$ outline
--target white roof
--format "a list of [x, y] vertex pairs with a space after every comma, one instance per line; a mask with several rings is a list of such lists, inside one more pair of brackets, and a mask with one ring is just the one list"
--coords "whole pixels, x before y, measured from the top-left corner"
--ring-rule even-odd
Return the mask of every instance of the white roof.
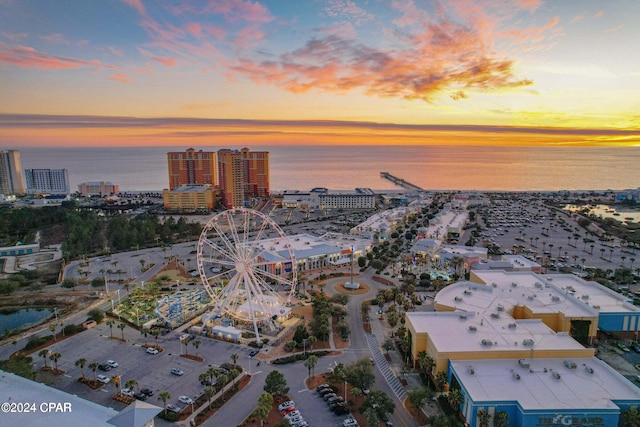
[[555, 274], [544, 276], [549, 280], [557, 287], [569, 294], [573, 294], [575, 298], [593, 307], [601, 313], [639, 312], [640, 308], [630, 303], [625, 296], [593, 281], [587, 281], [573, 274]]
[[[31, 427], [41, 426], [46, 427], [56, 426], [77, 427], [114, 427], [107, 422], [113, 417], [118, 415], [118, 411], [81, 398], [65, 392], [4, 371], [0, 371], [0, 402], [6, 402], [25, 403], [32, 402], [36, 404], [36, 413], [23, 412], [7, 413], [2, 414], [2, 425], [10, 426]], [[39, 405], [44, 402], [69, 403], [72, 411], [63, 412], [64, 406], [59, 413], [48, 409], [46, 413], [41, 412]]]
[[[521, 357], [530, 356], [533, 351], [543, 351], [547, 354], [554, 351], [561, 353], [568, 351], [577, 352], [583, 352], [585, 357], [593, 355], [595, 350], [584, 347], [574, 339], [565, 333], [556, 333], [538, 319], [515, 320], [503, 312], [499, 318], [471, 312], [406, 312], [407, 319], [417, 333], [426, 333], [438, 352], [453, 354], [457, 353], [504, 352], [507, 357]], [[515, 352], [523, 352], [519, 356]]]
[[573, 410], [587, 409], [591, 412], [598, 409], [618, 409], [613, 400], [640, 400], [640, 388], [630, 382], [605, 363], [595, 357], [566, 359], [560, 358], [510, 360], [475, 360], [451, 361], [451, 367], [456, 372], [473, 402], [517, 401], [524, 410]]

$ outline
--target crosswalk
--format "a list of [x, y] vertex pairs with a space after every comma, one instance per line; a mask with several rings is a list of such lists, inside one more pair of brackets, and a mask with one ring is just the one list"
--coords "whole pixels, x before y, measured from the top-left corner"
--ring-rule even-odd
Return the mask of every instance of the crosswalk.
[[407, 394], [405, 389], [392, 371], [386, 359], [382, 353], [375, 335], [367, 333], [365, 336], [374, 361], [376, 365], [380, 370], [386, 381], [400, 401], [403, 401]]

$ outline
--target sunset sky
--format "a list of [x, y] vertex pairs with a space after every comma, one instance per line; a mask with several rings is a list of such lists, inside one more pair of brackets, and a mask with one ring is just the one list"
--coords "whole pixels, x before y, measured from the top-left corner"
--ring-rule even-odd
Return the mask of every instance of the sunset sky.
[[188, 1], [100, 0], [0, 0], [0, 149], [34, 145], [167, 145], [396, 144], [640, 145], [640, 1], [561, 0], [461, 0], [457, 1], [385, 0], [283, 0], [261, 1], [233, 0]]

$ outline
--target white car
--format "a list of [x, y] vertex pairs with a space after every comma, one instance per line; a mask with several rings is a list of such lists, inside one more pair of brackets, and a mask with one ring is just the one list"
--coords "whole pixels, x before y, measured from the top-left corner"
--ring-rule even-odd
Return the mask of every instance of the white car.
[[343, 421], [343, 426], [346, 427], [357, 427], [358, 425], [358, 424], [356, 420], [352, 418], [348, 418]]
[[189, 405], [194, 403], [194, 400], [191, 398], [185, 395], [180, 395], [182, 396], [179, 396], [178, 400], [182, 403]]
[[146, 351], [148, 354], [152, 354], [155, 355], [159, 353], [159, 352], [156, 348], [152, 347], [148, 347]]
[[133, 391], [131, 389], [127, 388], [123, 388], [120, 393], [125, 396], [133, 397]]
[[295, 402], [290, 400], [290, 401], [283, 402], [283, 403], [279, 405], [278, 410], [280, 412], [290, 407], [295, 407]]
[[181, 412], [182, 408], [180, 406], [173, 404], [167, 404], [166, 408], [171, 411], [177, 413]]
[[290, 412], [283, 416], [287, 419], [290, 420], [292, 420], [297, 418], [301, 415], [299, 411], [297, 410], [295, 410]]
[[110, 382], [110, 378], [106, 376], [101, 374], [102, 375], [97, 375], [96, 380], [104, 384], [108, 384]]
[[112, 368], [117, 368], [119, 365], [116, 361], [112, 360], [107, 360], [106, 363], [108, 365]]

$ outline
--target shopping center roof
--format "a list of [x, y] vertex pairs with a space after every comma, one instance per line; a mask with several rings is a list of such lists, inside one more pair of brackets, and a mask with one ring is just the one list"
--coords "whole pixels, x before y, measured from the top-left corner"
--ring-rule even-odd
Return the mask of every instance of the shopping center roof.
[[613, 400], [640, 400], [640, 389], [602, 361], [594, 357], [566, 359], [561, 358], [506, 360], [502, 359], [451, 361], [451, 367], [457, 374], [472, 400], [477, 402], [516, 401], [525, 410], [548, 410], [587, 409], [591, 412], [597, 409], [609, 409], [614, 410], [618, 408]]

